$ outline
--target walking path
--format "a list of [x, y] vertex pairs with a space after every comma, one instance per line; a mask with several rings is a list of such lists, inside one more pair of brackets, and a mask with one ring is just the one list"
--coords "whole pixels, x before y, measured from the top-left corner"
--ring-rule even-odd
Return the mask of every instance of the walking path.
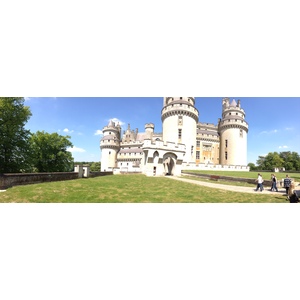
[[255, 191], [255, 187], [250, 187], [236, 186], [220, 184], [213, 183], [200, 181], [172, 176], [167, 176], [167, 178], [184, 182], [190, 183], [207, 187], [210, 187], [216, 189], [228, 190], [229, 191], [245, 193], [253, 194], [258, 193], [277, 194], [285, 194], [285, 190], [279, 188], [279, 192], [271, 192], [268, 187], [268, 189], [264, 189], [263, 193], [259, 191], [257, 192]]

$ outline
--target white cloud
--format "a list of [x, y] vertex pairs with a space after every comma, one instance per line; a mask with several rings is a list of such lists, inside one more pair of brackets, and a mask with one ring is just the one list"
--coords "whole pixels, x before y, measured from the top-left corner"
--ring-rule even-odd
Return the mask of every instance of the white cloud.
[[294, 128], [292, 127], [286, 127], [285, 130], [290, 131], [294, 130]]
[[102, 130], [96, 130], [97, 131], [93, 134], [96, 135], [94, 136], [101, 135], [103, 134]]
[[25, 102], [26, 101], [30, 101], [30, 97], [24, 97]]
[[283, 146], [279, 146], [279, 149], [288, 149], [289, 147], [285, 145]]
[[122, 126], [125, 125], [125, 122], [122, 121], [117, 118], [113, 118], [108, 121], [110, 121], [111, 120], [117, 124], [119, 123], [121, 127]]
[[263, 131], [259, 133], [261, 134], [273, 134], [278, 133], [278, 130], [276, 129], [275, 130], [267, 131]]
[[75, 130], [70, 130], [67, 128], [66, 127], [63, 131], [63, 132], [68, 133], [73, 133], [74, 131]]
[[67, 152], [68, 151], [72, 153], [76, 153], [74, 152], [79, 153], [83, 153], [87, 151], [85, 149], [74, 146], [71, 148], [67, 148]]

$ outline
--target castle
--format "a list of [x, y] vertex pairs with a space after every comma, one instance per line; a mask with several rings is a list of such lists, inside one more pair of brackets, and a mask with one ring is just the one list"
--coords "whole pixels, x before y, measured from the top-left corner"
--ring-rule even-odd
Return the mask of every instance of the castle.
[[245, 120], [245, 112], [241, 107], [241, 102], [224, 98], [222, 102], [222, 117], [218, 121], [218, 125], [199, 122], [199, 111], [195, 108], [195, 97], [165, 97], [161, 114], [163, 133], [154, 133], [155, 125], [151, 123], [145, 124], [145, 132], [140, 133], [137, 129], [132, 131], [129, 124], [122, 136], [121, 126], [111, 121], [103, 130], [103, 137], [100, 143], [100, 147], [102, 151], [101, 171], [128, 172], [140, 172], [149, 176], [158, 175], [170, 175], [181, 176], [181, 169], [192, 170], [203, 170], [207, 169], [220, 170], [234, 170], [249, 171], [247, 164], [247, 146], [248, 124]]

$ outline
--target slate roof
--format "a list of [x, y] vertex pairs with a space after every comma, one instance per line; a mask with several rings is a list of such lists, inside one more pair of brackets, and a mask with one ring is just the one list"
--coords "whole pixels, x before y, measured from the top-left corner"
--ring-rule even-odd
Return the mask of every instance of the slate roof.
[[144, 141], [146, 139], [147, 135], [144, 131], [143, 133], [138, 133], [136, 139], [136, 141]]
[[234, 98], [230, 106], [232, 107], [236, 107], [237, 105], [236, 101], [235, 100]]
[[[101, 139], [102, 141], [107, 140], [114, 140], [115, 136], [113, 135], [107, 135], [105, 136]], [[115, 140], [117, 140], [116, 138]]]
[[202, 130], [197, 130], [197, 134], [205, 134], [218, 136], [218, 133], [216, 131]]
[[119, 153], [119, 154], [126, 153], [143, 153], [143, 150], [140, 148], [128, 148], [124, 149], [121, 149]]

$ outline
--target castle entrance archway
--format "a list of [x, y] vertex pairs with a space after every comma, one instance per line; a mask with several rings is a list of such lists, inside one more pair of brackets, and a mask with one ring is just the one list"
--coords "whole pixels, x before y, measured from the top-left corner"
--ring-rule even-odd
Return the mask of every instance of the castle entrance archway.
[[171, 153], [166, 153], [163, 158], [163, 163], [164, 167], [165, 175], [169, 175], [173, 176], [175, 174], [175, 170], [176, 166], [177, 156], [175, 154]]

